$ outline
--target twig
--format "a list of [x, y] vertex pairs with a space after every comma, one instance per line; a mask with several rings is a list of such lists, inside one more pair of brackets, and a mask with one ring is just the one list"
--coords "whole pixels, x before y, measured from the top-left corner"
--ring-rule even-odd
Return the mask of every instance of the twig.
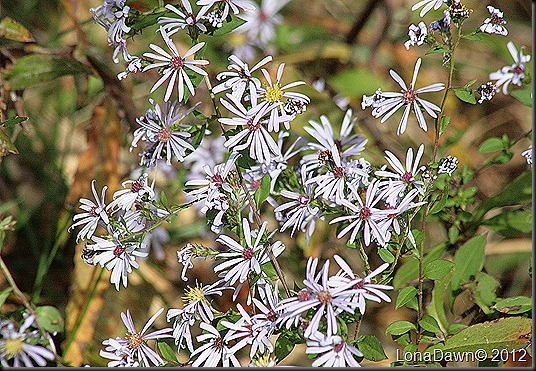
[[353, 44], [356, 40], [359, 34], [366, 24], [368, 20], [376, 8], [378, 6], [384, 2], [384, 0], [369, 0], [364, 10], [356, 20], [354, 24], [346, 36], [345, 41], [348, 44]]

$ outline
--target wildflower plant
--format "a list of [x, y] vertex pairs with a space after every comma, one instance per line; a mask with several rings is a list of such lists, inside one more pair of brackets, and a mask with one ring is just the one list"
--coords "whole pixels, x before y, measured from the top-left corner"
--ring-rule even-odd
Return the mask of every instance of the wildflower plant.
[[[361, 102], [362, 110], [371, 109], [372, 119], [351, 107], [341, 112], [321, 112], [319, 98], [307, 87], [313, 79], [289, 67], [270, 45], [277, 40], [276, 26], [284, 22], [280, 13], [290, 0], [200, 0], [160, 1], [152, 10], [142, 11], [126, 0], [105, 0], [91, 12], [96, 23], [105, 29], [115, 64], [121, 54], [125, 67], [118, 80], [143, 78], [147, 84], [149, 109], [136, 119], [130, 138], [130, 155], [138, 165], [115, 190], [100, 179], [91, 180], [92, 199], [81, 197], [70, 227], [83, 247], [81, 260], [99, 270], [98, 284], [105, 272], [116, 291], [128, 292], [135, 281], [144, 278], [144, 262], [154, 256], [148, 246], [173, 239], [166, 230], [191, 209], [201, 222], [205, 243], [188, 242], [175, 252], [179, 280], [188, 282], [178, 306], [167, 308], [165, 327], [161, 307], [138, 332], [129, 309], [118, 311], [127, 332], [103, 341], [100, 355], [110, 367], [192, 366], [223, 367], [287, 365], [286, 356], [299, 350], [312, 366], [339, 367], [370, 365], [387, 358], [382, 341], [395, 341], [404, 354], [422, 354], [419, 360], [409, 357], [390, 361], [392, 366], [444, 365], [450, 361], [432, 359], [435, 351], [486, 349], [492, 357], [492, 343], [522, 356], [529, 344], [531, 306], [522, 296], [498, 298], [496, 281], [484, 267], [487, 235], [480, 232], [483, 225], [504, 234], [509, 218], [526, 218], [530, 209], [530, 168], [498, 195], [474, 206], [477, 189], [469, 184], [475, 175], [464, 158], [455, 158], [452, 133], [457, 113], [448, 102], [456, 98], [466, 107], [491, 101], [499, 90], [527, 104], [525, 86], [530, 82], [529, 55], [509, 41], [503, 12], [491, 6], [474, 11], [458, 0], [423, 0], [407, 6], [422, 18], [401, 34], [400, 51], [408, 54], [408, 64], [390, 69], [384, 82], [396, 82], [398, 91], [369, 84]], [[20, 321], [0, 318], [0, 353], [2, 366], [39, 365], [60, 361], [43, 314], [27, 302]], [[493, 72], [473, 90], [476, 79], [459, 86], [456, 71], [460, 47], [485, 38], [494, 38], [512, 55], [514, 65], [480, 66]], [[513, 157], [512, 146], [530, 136], [530, 131], [517, 139], [491, 137], [480, 146], [479, 153], [501, 152], [486, 160], [484, 167], [507, 163]], [[402, 320], [388, 320], [380, 334], [370, 335], [360, 326], [375, 309], [404, 307], [413, 314]], [[396, 147], [373, 149], [379, 142], [362, 125], [366, 119], [397, 135]], [[244, 45], [233, 50], [211, 46], [216, 37], [245, 36]], [[142, 31], [154, 38], [139, 56], [132, 56], [127, 50]], [[209, 266], [214, 282], [193, 282], [193, 272], [202, 265]], [[452, 305], [464, 295], [474, 297], [474, 305], [463, 313], [455, 313]], [[301, 272], [290, 271], [296, 241], [303, 246]], [[447, 236], [440, 242], [429, 236], [431, 223], [445, 226]], [[508, 206], [506, 220], [487, 216], [488, 210]], [[435, 62], [442, 68], [429, 84], [427, 68]], [[157, 179], [171, 170], [176, 190]], [[337, 251], [331, 251], [319, 236], [326, 229]], [[0, 223], [0, 247], [9, 225], [5, 220]], [[532, 165], [532, 147], [520, 154]], [[487, 339], [466, 345], [462, 339]], [[227, 309], [218, 301], [229, 296]], [[227, 70], [216, 71], [214, 66], [227, 65]], [[416, 144], [405, 145], [409, 135]]]

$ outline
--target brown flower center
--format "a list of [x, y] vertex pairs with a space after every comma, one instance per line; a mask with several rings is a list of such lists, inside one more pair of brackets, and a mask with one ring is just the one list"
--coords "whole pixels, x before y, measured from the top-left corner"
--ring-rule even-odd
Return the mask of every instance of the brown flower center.
[[322, 304], [327, 304], [331, 303], [332, 299], [332, 295], [327, 291], [321, 291], [317, 293], [317, 296], [319, 300]]
[[337, 353], [341, 351], [343, 349], [344, 345], [344, 343], [339, 343], [341, 344], [337, 344], [334, 348], [335, 352], [337, 352]]
[[252, 249], [250, 248], [245, 248], [243, 251], [243, 257], [248, 260], [250, 260], [254, 257], [254, 253]]
[[304, 206], [308, 204], [310, 197], [306, 195], [300, 195], [297, 200], [300, 205]]
[[344, 168], [336, 166], [333, 171], [335, 178], [339, 179], [343, 177], [344, 175]]
[[159, 131], [157, 135], [160, 142], [167, 142], [170, 140], [171, 136], [171, 131], [168, 129], [170, 128], [164, 128], [160, 130]]
[[124, 253], [126, 249], [123, 246], [119, 245], [117, 246], [116, 246], [113, 252], [113, 254], [117, 257], [118, 257]]
[[183, 59], [179, 56], [175, 56], [171, 59], [170, 63], [170, 67], [173, 69], [178, 70], [183, 67], [184, 63]]
[[524, 68], [522, 66], [516, 65], [513, 69], [514, 74], [515, 74], [519, 75], [524, 73]]
[[132, 333], [127, 333], [125, 337], [128, 341], [129, 343], [128, 344], [129, 348], [133, 349], [137, 349], [143, 344], [143, 340], [141, 335], [140, 334]]
[[403, 99], [402, 97], [403, 102], [407, 104], [412, 103], [415, 101], [416, 95], [415, 91], [411, 89], [409, 89], [403, 92]]
[[138, 182], [137, 181], [133, 183], [131, 187], [131, 191], [132, 193], [136, 193], [139, 192], [142, 187], [142, 185]]
[[297, 295], [299, 301], [302, 302], [307, 300], [310, 298], [311, 294], [307, 289], [303, 289], [299, 291]]
[[259, 129], [261, 125], [261, 123], [259, 119], [255, 124], [254, 121], [255, 117], [251, 117], [250, 119], [249, 117], [247, 124], [250, 131], [254, 131]]
[[372, 214], [371, 210], [367, 207], [366, 206], [362, 208], [361, 209], [359, 213], [359, 218], [362, 220], [366, 220], [372, 216]]
[[410, 184], [413, 180], [414, 179], [412, 174], [408, 172], [407, 172], [402, 176], [402, 180], [407, 184]]

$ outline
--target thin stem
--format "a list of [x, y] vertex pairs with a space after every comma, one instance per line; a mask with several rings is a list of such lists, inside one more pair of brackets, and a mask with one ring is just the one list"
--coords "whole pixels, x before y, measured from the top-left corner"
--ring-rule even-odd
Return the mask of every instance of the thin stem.
[[[254, 200], [249, 191], [246, 185], [241, 172], [239, 166], [235, 164], [236, 169], [239, 177], [241, 187], [246, 195], [248, 202], [250, 207], [253, 212], [255, 222], [260, 229], [262, 225], [262, 221]], [[283, 286], [288, 298], [291, 294], [285, 279], [284, 275], [272, 250], [270, 244], [266, 244], [266, 249], [276, 272]], [[204, 75], [204, 80], [206, 84], [209, 91], [210, 95], [215, 111], [216, 115], [218, 119], [222, 118], [216, 98], [212, 91], [212, 87], [208, 75]], [[221, 128], [224, 135], [226, 134], [225, 128], [221, 122], [220, 123]]]

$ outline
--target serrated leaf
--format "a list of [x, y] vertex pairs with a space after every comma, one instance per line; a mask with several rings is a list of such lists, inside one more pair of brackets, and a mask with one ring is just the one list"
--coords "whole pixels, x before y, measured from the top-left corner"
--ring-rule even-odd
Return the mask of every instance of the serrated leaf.
[[0, 36], [10, 40], [21, 42], [35, 42], [29, 31], [26, 28], [16, 21], [9, 17], [4, 17], [0, 22]]
[[532, 91], [530, 87], [529, 88], [521, 89], [514, 90], [510, 92], [510, 95], [518, 100], [525, 105], [529, 107], [532, 107]]
[[380, 361], [387, 358], [383, 348], [379, 340], [375, 336], [365, 335], [359, 337], [356, 342], [357, 344], [357, 348], [363, 353], [363, 357], [368, 360], [376, 362]]
[[464, 283], [469, 281], [470, 277], [481, 271], [485, 258], [486, 234], [473, 237], [461, 246], [454, 256], [454, 270], [451, 281], [451, 289], [456, 290]]
[[532, 233], [532, 210], [517, 210], [508, 210], [489, 219], [483, 220], [482, 225], [488, 226], [496, 232], [511, 238]]
[[442, 333], [442, 331], [439, 326], [435, 318], [427, 314], [426, 313], [420, 321], [419, 320], [419, 325], [425, 330], [436, 334], [438, 333]]
[[488, 357], [491, 357], [494, 349], [505, 349], [510, 350], [527, 348], [530, 344], [532, 331], [532, 320], [528, 318], [516, 317], [507, 317], [488, 322], [480, 323], [473, 325], [462, 330], [447, 339], [445, 343], [433, 346], [425, 350], [425, 353], [433, 353], [435, 349], [439, 349], [445, 352], [472, 352], [481, 349], [487, 352]]
[[63, 318], [57, 308], [50, 306], [41, 306], [36, 308], [35, 313], [36, 311], [37, 320], [40, 326], [44, 328], [47, 332], [52, 333], [59, 332], [63, 332], [64, 328], [64, 322]]
[[270, 194], [271, 182], [271, 178], [269, 174], [268, 173], [263, 176], [261, 183], [257, 189], [254, 194], [254, 199], [258, 209], [260, 206], [266, 199]]
[[440, 259], [432, 261], [423, 267], [423, 272], [424, 276], [430, 279], [435, 280], [441, 279], [447, 275], [451, 270], [454, 265], [451, 261]]
[[528, 297], [522, 296], [516, 296], [518, 297], [507, 298], [497, 301], [493, 307], [496, 310], [502, 313], [511, 314], [518, 314], [526, 312], [532, 310], [532, 299]]
[[400, 290], [396, 301], [395, 309], [397, 309], [405, 305], [417, 295], [418, 291], [415, 287], [411, 286], [407, 286]]
[[178, 364], [178, 360], [175, 351], [166, 343], [162, 341], [161, 341], [159, 342], [158, 343], [158, 348], [160, 352], [160, 353], [164, 359]]
[[[7, 288], [1, 292], [0, 293], [0, 309], [4, 303], [12, 290], [12, 289], [13, 288], [9, 287]], [[1, 248], [1, 244], [0, 246]]]
[[386, 330], [386, 335], [401, 335], [406, 333], [410, 331], [411, 330], [416, 330], [416, 326], [412, 323], [408, 321], [403, 320], [399, 320], [399, 321], [394, 322], [389, 325]]
[[455, 88], [457, 89], [452, 89], [457, 97], [464, 102], [472, 104], [476, 104], [477, 102], [476, 98], [472, 89], [468, 88]]
[[486, 140], [479, 146], [478, 151], [480, 153], [487, 153], [505, 149], [504, 148], [504, 143], [502, 139], [495, 137], [493, 137]]
[[40, 54], [31, 54], [18, 59], [11, 70], [6, 73], [6, 79], [13, 90], [20, 89], [35, 85], [42, 82], [53, 80], [60, 77], [68, 75], [88, 74], [91, 72], [88, 67], [72, 58], [55, 56]]

